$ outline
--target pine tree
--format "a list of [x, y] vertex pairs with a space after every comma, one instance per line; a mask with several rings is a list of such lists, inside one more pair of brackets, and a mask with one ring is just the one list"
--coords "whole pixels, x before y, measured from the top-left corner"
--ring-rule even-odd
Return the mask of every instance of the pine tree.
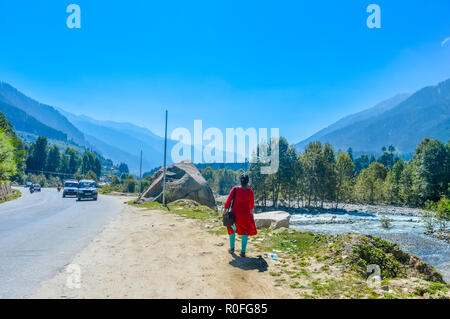
[[48, 153], [46, 168], [46, 171], [51, 172], [59, 172], [61, 168], [61, 156], [59, 148], [55, 145], [53, 145], [50, 149]]

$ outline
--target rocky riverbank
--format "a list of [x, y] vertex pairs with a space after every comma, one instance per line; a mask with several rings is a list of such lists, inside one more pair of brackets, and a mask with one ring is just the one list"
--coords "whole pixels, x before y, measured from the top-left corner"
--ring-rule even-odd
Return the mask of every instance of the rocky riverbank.
[[[365, 204], [340, 204], [337, 210], [329, 203], [324, 203], [323, 208], [309, 208], [297, 207], [293, 203], [291, 206], [285, 205], [281, 205], [275, 210], [281, 210], [286, 211], [292, 214], [311, 213], [319, 214], [334, 213], [348, 213], [371, 214], [381, 215], [385, 214], [402, 216], [421, 217], [424, 211], [423, 209], [414, 207], [396, 206], [379, 204], [375, 205]], [[255, 209], [256, 212], [270, 211], [275, 209], [271, 207], [271, 203], [267, 202], [267, 209], [262, 206], [257, 206]]]
[[[303, 231], [310, 231], [316, 233], [336, 235], [348, 233], [357, 233], [378, 236], [397, 244], [408, 253], [416, 254], [439, 270], [447, 281], [450, 281], [450, 247], [448, 239], [448, 232], [442, 232], [426, 233], [426, 228], [421, 217], [422, 210], [417, 208], [400, 207], [383, 205], [378, 206], [370, 205], [348, 205], [344, 208], [336, 210], [326, 207], [322, 209], [307, 209], [301, 208], [285, 209], [291, 213], [290, 227]], [[389, 219], [389, 227], [385, 228], [382, 223], [383, 218]]]
[[[277, 298], [449, 298], [449, 288], [435, 269], [418, 257], [404, 252], [400, 247], [376, 237], [358, 234], [324, 235], [284, 228], [259, 229], [257, 236], [250, 236], [246, 259], [227, 253], [228, 236], [217, 212], [187, 199], [169, 204], [169, 210], [158, 203], [147, 203], [130, 206], [119, 216], [84, 250], [72, 262], [80, 267], [82, 274], [80, 289], [69, 289], [66, 284], [69, 274], [63, 271], [50, 281], [46, 282], [34, 297], [43, 298], [249, 298], [254, 299]], [[380, 276], [373, 281], [368, 279], [370, 272], [368, 267], [379, 267]]]
[[443, 230], [445, 231], [440, 231], [428, 232], [424, 233], [426, 234], [433, 237], [446, 242], [450, 244], [450, 231], [448, 230]]

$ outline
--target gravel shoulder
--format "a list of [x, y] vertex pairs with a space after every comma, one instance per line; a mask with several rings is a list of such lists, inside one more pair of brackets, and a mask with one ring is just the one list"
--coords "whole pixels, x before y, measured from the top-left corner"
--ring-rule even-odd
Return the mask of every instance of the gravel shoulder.
[[[31, 298], [170, 298], [194, 299], [203, 298], [273, 299], [308, 298], [449, 298], [449, 287], [435, 270], [417, 257], [402, 252], [395, 246], [378, 238], [355, 234], [331, 236], [302, 232], [284, 228], [259, 230], [258, 236], [250, 237], [247, 258], [228, 254], [228, 237], [216, 213], [204, 206], [197, 206], [188, 201], [173, 204], [169, 211], [165, 211], [159, 204], [126, 205], [124, 211], [119, 215], [82, 251], [77, 255], [68, 267], [63, 269], [52, 279], [42, 283], [40, 289]], [[378, 256], [381, 269], [386, 272], [386, 277], [374, 286], [367, 280], [366, 265], [373, 263], [370, 256]], [[73, 269], [79, 269], [79, 287], [73, 284], [77, 282]], [[276, 253], [274, 259], [267, 257], [266, 253]], [[241, 248], [238, 240], [235, 248]], [[424, 277], [434, 278], [431, 282]], [[402, 276], [392, 276], [396, 272]]]
[[38, 291], [32, 298], [293, 298], [297, 296], [293, 291], [274, 286], [274, 282], [269, 272], [273, 262], [248, 253], [250, 258], [243, 259], [237, 256], [231, 256], [227, 251], [228, 244], [226, 235], [217, 235], [205, 231], [205, 223], [198, 220], [188, 219], [161, 211], [144, 209], [131, 206], [127, 206], [122, 214], [118, 216], [92, 241], [88, 247], [79, 253], [71, 263], [78, 265], [81, 272], [81, 288], [69, 288], [67, 284], [71, 275], [63, 269], [52, 279], [43, 283]]

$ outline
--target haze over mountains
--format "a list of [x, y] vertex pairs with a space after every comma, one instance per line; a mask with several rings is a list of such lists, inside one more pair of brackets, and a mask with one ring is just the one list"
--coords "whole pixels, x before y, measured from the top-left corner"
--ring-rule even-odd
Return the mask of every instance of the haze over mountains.
[[[299, 151], [303, 151], [305, 146], [311, 141], [330, 142], [336, 150], [347, 150], [350, 146], [355, 153], [379, 153], [383, 146], [394, 145], [400, 154], [412, 153], [419, 142], [425, 137], [435, 138], [445, 141], [450, 140], [450, 79], [435, 86], [426, 87], [413, 94], [399, 94], [369, 109], [347, 116], [295, 145]], [[0, 82], [0, 111], [4, 113], [17, 131], [36, 136], [43, 135], [55, 140], [72, 142], [80, 146], [96, 151], [106, 158], [110, 158], [116, 164], [123, 162], [127, 163], [132, 173], [139, 172], [140, 151], [143, 150], [143, 170], [148, 171], [162, 164], [164, 139], [149, 130], [132, 124], [97, 120], [84, 115], [76, 115], [59, 108], [40, 103], [25, 95], [7, 83]], [[168, 146], [168, 160], [170, 163], [170, 151], [176, 142], [169, 139]]]
[[346, 150], [351, 146], [354, 152], [363, 153], [380, 153], [383, 146], [394, 145], [399, 154], [408, 154], [414, 152], [415, 148], [423, 138], [427, 137], [439, 139], [445, 142], [450, 139], [450, 79], [433, 86], [426, 87], [411, 95], [405, 94], [400, 94], [376, 105], [372, 108], [343, 118], [335, 123], [295, 145], [301, 152], [309, 142], [318, 140], [324, 143], [328, 142], [334, 146], [335, 150]]
[[[89, 144], [99, 149], [106, 158], [111, 158], [115, 163], [124, 162], [128, 164], [130, 168], [137, 170], [139, 166], [140, 151], [143, 150], [143, 166], [147, 171], [162, 164], [163, 155], [164, 139], [147, 129], [128, 123], [122, 123], [110, 121], [100, 121], [84, 115], [75, 115], [60, 109], [61, 113], [65, 116], [78, 128], [84, 133], [85, 138]], [[169, 140], [168, 147], [169, 152], [174, 142]]]
[[82, 132], [79, 130], [53, 107], [48, 105], [43, 104], [25, 95], [10, 85], [4, 82], [0, 82], [0, 103], [4, 104], [5, 103], [15, 107], [25, 112], [30, 116], [34, 118], [38, 121], [46, 125], [67, 135], [67, 139], [73, 141], [78, 144], [83, 146], [87, 145], [86, 141]]
[[[158, 136], [149, 130], [129, 123], [121, 123], [109, 121], [99, 121], [83, 115], [78, 116], [57, 108], [40, 103], [25, 95], [7, 83], [0, 82], [0, 109], [12, 123], [16, 130], [37, 136], [42, 135], [52, 139], [63, 141], [71, 141], [80, 146], [97, 151], [106, 158], [111, 158], [116, 165], [122, 162], [127, 163], [131, 172], [139, 173], [140, 151], [143, 150], [143, 170], [148, 171], [162, 164], [164, 139]], [[172, 146], [174, 142], [169, 140], [168, 147]]]
[[68, 135], [44, 124], [17, 107], [11, 105], [4, 102], [0, 102], [0, 109], [14, 127], [17, 132], [26, 132], [30, 133], [34, 135], [42, 135], [46, 136], [51, 139], [66, 141]]

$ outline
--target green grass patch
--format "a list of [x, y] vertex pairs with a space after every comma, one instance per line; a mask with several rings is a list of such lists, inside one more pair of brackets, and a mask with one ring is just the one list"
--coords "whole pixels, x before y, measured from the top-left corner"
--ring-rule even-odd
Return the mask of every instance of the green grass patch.
[[323, 271], [327, 271], [331, 268], [327, 265], [324, 265], [319, 269]]
[[309, 232], [305, 232], [291, 231], [285, 230], [278, 233], [273, 233], [272, 236], [266, 236], [264, 241], [262, 243], [262, 248], [268, 251], [272, 251], [274, 250], [284, 252], [290, 252], [294, 254], [299, 255], [315, 251], [323, 247], [327, 242], [326, 236], [322, 235], [314, 234]]
[[273, 272], [268, 273], [272, 276], [276, 277], [277, 276], [281, 276], [281, 273]]
[[217, 235], [227, 235], [228, 233], [226, 228], [225, 227], [221, 227], [217, 229], [208, 230], [209, 233]]
[[[168, 212], [174, 214], [186, 217], [186, 218], [202, 220], [203, 221], [214, 218], [220, 218], [219, 213], [212, 209], [206, 206], [200, 204], [194, 201], [182, 199], [169, 203], [166, 208], [161, 204], [157, 202], [147, 202], [139, 204], [136, 204], [132, 201], [128, 202], [128, 204], [138, 207], [156, 210], [163, 210]], [[226, 230], [224, 227], [224, 234], [226, 234]]]

